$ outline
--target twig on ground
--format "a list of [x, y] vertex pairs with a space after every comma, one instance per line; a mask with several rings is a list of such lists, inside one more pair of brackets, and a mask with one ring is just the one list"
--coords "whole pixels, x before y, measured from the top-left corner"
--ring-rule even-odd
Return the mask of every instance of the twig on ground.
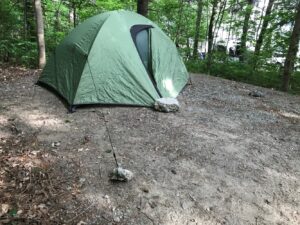
[[73, 218], [65, 222], [65, 224], [69, 224], [80, 216], [87, 212], [92, 206], [94, 206], [93, 202], [92, 204], [91, 204], [84, 210], [80, 213], [75, 215]]
[[141, 211], [139, 212], [144, 215], [146, 217], [155, 225], [155, 223], [153, 219], [148, 215], [145, 213]]

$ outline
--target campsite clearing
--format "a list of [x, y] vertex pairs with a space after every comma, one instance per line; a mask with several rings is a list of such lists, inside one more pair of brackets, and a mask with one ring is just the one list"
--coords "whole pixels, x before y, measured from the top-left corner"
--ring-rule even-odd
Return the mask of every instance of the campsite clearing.
[[[32, 223], [39, 224], [187, 224], [207, 224], [250, 225], [275, 224], [298, 225], [300, 218], [300, 97], [271, 90], [203, 75], [193, 75], [193, 85], [185, 88], [178, 98], [181, 104], [180, 112], [172, 114], [159, 113], [148, 108], [95, 106], [79, 108], [76, 113], [67, 114], [67, 109], [57, 97], [43, 88], [33, 85], [39, 77], [26, 71], [27, 75], [14, 80], [6, 79], [0, 85], [0, 223], [12, 221], [16, 224]], [[124, 167], [134, 172], [135, 176], [133, 180], [127, 183], [111, 183], [108, 178], [108, 173], [115, 167], [104, 119], [104, 113], [118, 157]], [[264, 97], [257, 98], [247, 95], [254, 90], [264, 93]]]

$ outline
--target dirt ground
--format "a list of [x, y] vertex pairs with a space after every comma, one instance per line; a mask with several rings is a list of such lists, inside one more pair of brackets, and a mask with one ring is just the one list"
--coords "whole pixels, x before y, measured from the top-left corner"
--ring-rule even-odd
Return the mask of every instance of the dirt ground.
[[[187, 86], [178, 99], [181, 104], [180, 112], [167, 114], [156, 112], [149, 108], [133, 107], [89, 107], [79, 108], [76, 113], [68, 114], [66, 108], [58, 98], [50, 92], [34, 84], [38, 76], [38, 71], [27, 71], [16, 78], [1, 80], [0, 88], [0, 224], [144, 224], [181, 225], [189, 224], [268, 225], [272, 224], [300, 225], [300, 97], [262, 88], [204, 75], [193, 75], [193, 85]], [[115, 165], [103, 116], [104, 114], [120, 163], [136, 175], [132, 181], [125, 183], [113, 183], [108, 179], [108, 175]], [[257, 98], [247, 95], [252, 90], [260, 91], [266, 96]]]

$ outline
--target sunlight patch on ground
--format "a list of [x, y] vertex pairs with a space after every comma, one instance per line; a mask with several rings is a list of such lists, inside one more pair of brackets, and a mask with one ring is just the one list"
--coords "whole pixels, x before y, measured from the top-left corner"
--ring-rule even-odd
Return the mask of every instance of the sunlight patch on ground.
[[[0, 126], [1, 128], [7, 126], [8, 124], [8, 118], [6, 116], [0, 115]], [[0, 130], [0, 138], [6, 138], [10, 136], [10, 133], [1, 129]]]
[[163, 224], [168, 225], [180, 225], [185, 224], [194, 225], [198, 224], [213, 225], [221, 225], [221, 223], [211, 218], [200, 218], [199, 215], [190, 213], [187, 212], [192, 210], [190, 208], [190, 210], [183, 212], [173, 212], [175, 211], [168, 213], [165, 217], [165, 221], [163, 221]]
[[283, 173], [282, 171], [282, 173], [270, 168], [266, 168], [268, 167], [264, 168], [264, 169], [270, 178], [274, 179], [270, 181], [273, 181], [274, 183], [275, 184], [270, 183], [271, 186], [276, 186], [277, 184], [275, 180], [275, 179], [282, 180], [288, 180], [296, 182], [299, 179], [291, 173]]
[[2, 115], [0, 115], [0, 125], [2, 126], [7, 125], [8, 121], [8, 118]]
[[282, 111], [279, 111], [279, 114], [287, 118], [296, 119], [300, 119], [300, 115], [294, 113]]
[[35, 110], [33, 111], [24, 111], [20, 114], [19, 115], [20, 118], [24, 123], [29, 125], [34, 128], [39, 128], [44, 126], [48, 128], [46, 129], [53, 130], [61, 129], [66, 126], [62, 119], [60, 119], [50, 114], [44, 113], [46, 112], [42, 112]]

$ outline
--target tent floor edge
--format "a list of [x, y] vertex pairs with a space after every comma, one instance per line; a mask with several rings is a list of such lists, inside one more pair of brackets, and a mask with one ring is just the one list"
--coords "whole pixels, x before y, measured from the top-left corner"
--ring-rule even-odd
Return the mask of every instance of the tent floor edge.
[[47, 83], [46, 83], [42, 81], [39, 80], [34, 84], [45, 89], [49, 91], [61, 101], [66, 108], [68, 108], [70, 103], [68, 101], [61, 93], [52, 86]]
[[68, 108], [68, 113], [71, 113], [69, 114], [76, 112], [76, 110], [77, 106], [73, 105], [70, 105]]

